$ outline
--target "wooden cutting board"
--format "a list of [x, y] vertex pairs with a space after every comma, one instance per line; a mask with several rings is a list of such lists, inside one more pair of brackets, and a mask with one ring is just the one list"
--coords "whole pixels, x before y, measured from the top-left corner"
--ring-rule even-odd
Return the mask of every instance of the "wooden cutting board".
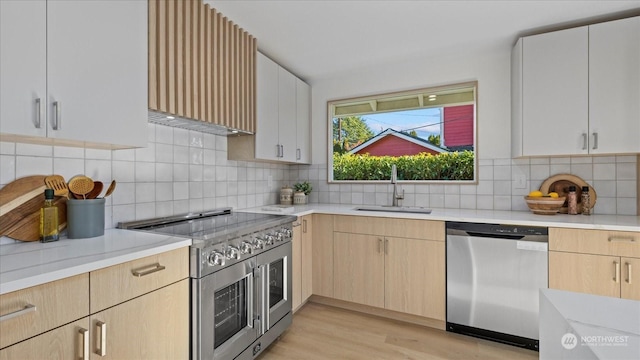
[[[595, 189], [592, 187], [581, 178], [577, 176], [569, 174], [559, 174], [550, 177], [543, 182], [539, 190], [548, 195], [549, 192], [554, 192], [558, 193], [559, 197], [566, 197], [569, 191], [569, 186], [576, 186], [577, 206], [578, 213], [582, 213], [582, 204], [581, 195], [583, 186], [588, 186], [589, 188], [590, 200], [590, 208], [593, 208], [597, 200], [597, 195]], [[568, 205], [566, 201], [559, 212], [566, 214], [568, 213]]]
[[[16, 240], [25, 241], [39, 241], [39, 231], [40, 209], [44, 203], [44, 191], [46, 188], [44, 181], [45, 175], [35, 175], [18, 179], [8, 184], [0, 190], [0, 236], [6, 236]], [[58, 207], [59, 219], [59, 230], [66, 228], [66, 198], [60, 197], [55, 197], [54, 204]]]

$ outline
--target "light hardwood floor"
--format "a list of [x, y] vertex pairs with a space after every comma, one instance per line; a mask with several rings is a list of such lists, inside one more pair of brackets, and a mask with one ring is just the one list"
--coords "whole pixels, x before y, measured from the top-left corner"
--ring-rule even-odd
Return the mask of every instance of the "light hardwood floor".
[[308, 303], [295, 314], [292, 326], [257, 359], [260, 360], [277, 360], [354, 359], [376, 359], [380, 360], [405, 359], [453, 359], [457, 360], [476, 359], [538, 359], [538, 353], [532, 351], [421, 326], [414, 325], [349, 311], [315, 303]]

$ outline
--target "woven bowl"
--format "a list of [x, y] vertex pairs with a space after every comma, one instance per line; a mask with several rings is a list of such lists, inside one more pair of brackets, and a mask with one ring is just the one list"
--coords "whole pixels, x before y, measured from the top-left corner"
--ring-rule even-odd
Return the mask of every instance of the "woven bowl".
[[565, 202], [566, 197], [550, 198], [552, 197], [534, 197], [524, 196], [525, 200], [530, 210], [535, 214], [549, 215], [553, 215], [559, 212]]

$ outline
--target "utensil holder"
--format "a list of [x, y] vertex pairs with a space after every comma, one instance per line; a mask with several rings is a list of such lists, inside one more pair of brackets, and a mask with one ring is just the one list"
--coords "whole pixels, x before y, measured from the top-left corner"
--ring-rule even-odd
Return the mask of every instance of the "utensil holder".
[[105, 198], [98, 199], [67, 199], [67, 235], [69, 239], [88, 238], [100, 236], [104, 235], [105, 223]]

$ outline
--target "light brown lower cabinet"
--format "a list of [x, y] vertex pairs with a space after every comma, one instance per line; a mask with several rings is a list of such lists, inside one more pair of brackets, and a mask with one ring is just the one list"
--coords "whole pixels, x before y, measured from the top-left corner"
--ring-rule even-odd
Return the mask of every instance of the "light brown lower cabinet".
[[189, 353], [189, 280], [185, 279], [178, 282], [98, 313], [91, 316], [91, 357], [97, 359], [188, 359]]
[[334, 267], [334, 298], [351, 302], [377, 307], [384, 307], [385, 303], [384, 295], [385, 291], [385, 269], [384, 238], [379, 236], [348, 233], [334, 232], [334, 253], [333, 257]]
[[298, 218], [293, 228], [292, 247], [292, 307], [294, 312], [303, 304], [308, 300], [312, 293], [312, 266], [312, 215], [307, 215]]
[[640, 259], [614, 256], [549, 251], [549, 288], [606, 296], [617, 297], [636, 300], [640, 300]]
[[189, 355], [189, 289], [188, 278], [178, 282], [121, 304], [0, 350], [0, 360], [21, 359], [21, 360], [54, 359], [187, 359]]
[[329, 297], [333, 297], [334, 287], [333, 245], [334, 244], [333, 237], [333, 215], [317, 214], [313, 214], [312, 249], [311, 251], [313, 259], [312, 264], [313, 271], [312, 280], [312, 291], [314, 295]]
[[[29, 339], [0, 350], [0, 360], [31, 360], [42, 359], [53, 360], [82, 359], [83, 350], [86, 345], [87, 352], [90, 343], [89, 334], [89, 317], [84, 318]], [[87, 332], [85, 338], [82, 332]]]

